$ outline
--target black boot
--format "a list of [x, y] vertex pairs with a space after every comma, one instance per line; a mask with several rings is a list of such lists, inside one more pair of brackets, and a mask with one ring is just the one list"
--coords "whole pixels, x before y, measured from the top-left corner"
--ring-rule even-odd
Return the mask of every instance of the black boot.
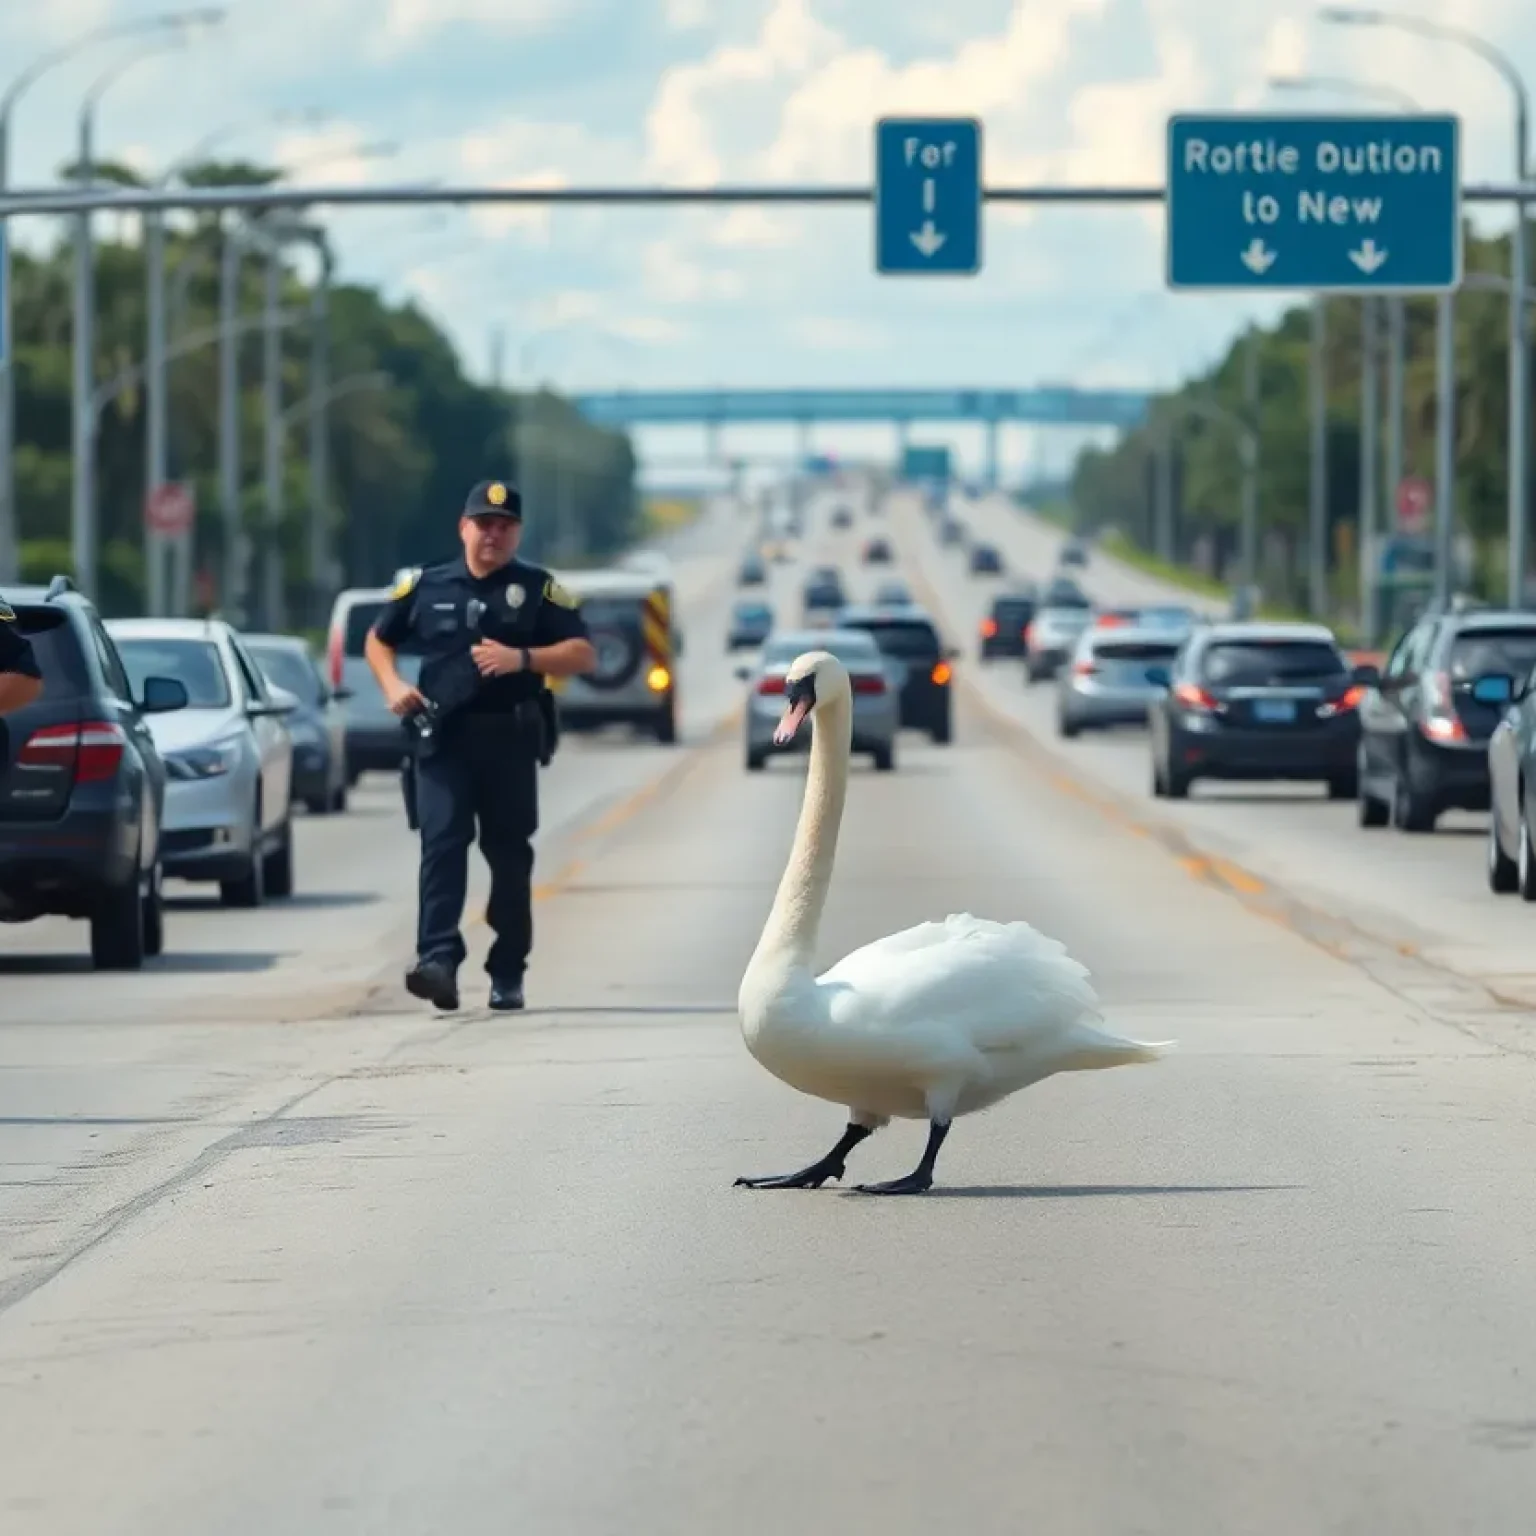
[[455, 969], [442, 959], [421, 959], [405, 976], [405, 987], [413, 996], [429, 1002], [442, 1011], [454, 1011], [460, 1006]]
[[525, 1006], [523, 984], [521, 979], [505, 980], [492, 979], [488, 1006], [494, 1011], [521, 1011]]

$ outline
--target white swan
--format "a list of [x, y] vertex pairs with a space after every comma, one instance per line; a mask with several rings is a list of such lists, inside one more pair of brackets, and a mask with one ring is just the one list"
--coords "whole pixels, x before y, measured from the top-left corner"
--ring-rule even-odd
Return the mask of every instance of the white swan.
[[846, 1154], [892, 1118], [927, 1119], [931, 1131], [919, 1166], [906, 1178], [855, 1188], [866, 1194], [918, 1194], [931, 1188], [936, 1159], [954, 1117], [982, 1110], [1048, 1075], [1154, 1061], [1175, 1043], [1148, 1044], [1120, 1038], [1095, 1027], [1102, 1015], [1087, 972], [1061, 945], [1022, 922], [1001, 923], [961, 913], [888, 936], [851, 953], [818, 978], [811, 969], [846, 797], [852, 721], [849, 675], [833, 655], [819, 650], [798, 656], [786, 675], [787, 706], [775, 739], [786, 744], [814, 712], [809, 772], [793, 847], [766, 925], [740, 985], [738, 1007], [745, 1042], [752, 1056], [778, 1079], [807, 1094], [849, 1107], [849, 1124], [837, 1144], [820, 1160], [793, 1174], [735, 1181], [749, 1188], [815, 1188], [844, 1175]]

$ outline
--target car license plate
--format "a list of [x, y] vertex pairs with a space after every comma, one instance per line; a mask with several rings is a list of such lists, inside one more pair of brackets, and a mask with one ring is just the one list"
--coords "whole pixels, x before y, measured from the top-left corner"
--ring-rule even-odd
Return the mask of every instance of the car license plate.
[[1296, 717], [1296, 707], [1293, 700], [1255, 700], [1254, 705], [1255, 720], [1266, 723], [1292, 723]]

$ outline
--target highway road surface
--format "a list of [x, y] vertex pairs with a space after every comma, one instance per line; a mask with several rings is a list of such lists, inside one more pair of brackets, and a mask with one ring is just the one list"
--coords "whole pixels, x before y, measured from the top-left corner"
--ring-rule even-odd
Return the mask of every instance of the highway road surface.
[[[280, 1016], [250, 992], [261, 971], [184, 965], [107, 983], [58, 965], [41, 978], [11, 962], [1, 1026], [0, 1527], [9, 1536], [373, 1536], [679, 1536], [880, 1533], [1073, 1536], [1423, 1536], [1528, 1530], [1536, 1476], [1536, 1326], [1531, 1305], [1536, 1064], [1488, 1027], [1482, 991], [1458, 982], [1420, 998], [1192, 872], [1171, 849], [1084, 793], [968, 692], [952, 748], [905, 742], [896, 774], [854, 770], [822, 956], [953, 910], [1032, 921], [1091, 965], [1116, 1030], [1182, 1045], [1158, 1065], [1056, 1079], [953, 1131], [927, 1199], [733, 1189], [734, 1176], [791, 1169], [826, 1149], [843, 1117], [766, 1077], [740, 1043], [733, 1000], [786, 857], [802, 781], [795, 763], [744, 772], [729, 667], [701, 614], [689, 645], [696, 712], [677, 751], [594, 741], [556, 760], [545, 804], [569, 792], [562, 846], [548, 848], [527, 1014], [432, 1016], [398, 992], [399, 928], [410, 908], [410, 844], [383, 789], [354, 818], [305, 824], [300, 890], [315, 892], [308, 914], [179, 912], [187, 952], [278, 956]], [[868, 1180], [908, 1171], [923, 1134], [906, 1124], [859, 1148], [849, 1174]], [[868, 523], [846, 536], [813, 535], [806, 557], [848, 556]], [[378, 975], [338, 1004], [333, 973], [371, 963]]]

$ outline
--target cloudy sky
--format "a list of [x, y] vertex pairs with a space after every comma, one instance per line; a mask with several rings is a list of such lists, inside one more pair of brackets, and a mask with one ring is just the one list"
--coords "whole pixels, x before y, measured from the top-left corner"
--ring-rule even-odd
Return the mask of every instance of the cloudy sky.
[[[1360, 96], [1275, 94], [1269, 77], [1300, 72], [1393, 86], [1427, 108], [1462, 114], [1468, 181], [1508, 180], [1513, 140], [1508, 92], [1484, 64], [1457, 51], [1377, 29], [1326, 27], [1296, 0], [512, 0], [233, 0], [223, 25], [189, 47], [136, 61], [101, 98], [98, 152], [161, 169], [216, 132], [224, 149], [292, 166], [296, 182], [401, 181], [525, 185], [869, 181], [873, 120], [886, 113], [963, 113], [984, 119], [986, 178], [994, 184], [1160, 182], [1168, 114], [1195, 109], [1367, 109]], [[498, 349], [506, 381], [549, 381], [564, 389], [660, 386], [1167, 384], [1211, 360], [1254, 308], [1241, 301], [1163, 293], [1160, 213], [1133, 210], [988, 212], [984, 274], [968, 280], [912, 282], [874, 276], [867, 209], [663, 211], [616, 209], [559, 211], [341, 211], [333, 220], [344, 273], [422, 302], [452, 333], [472, 374], [487, 377]], [[125, 51], [117, 44], [57, 69], [27, 94], [13, 124], [12, 185], [48, 184], [71, 152], [81, 96]], [[93, 26], [168, 9], [176, 0], [10, 0], [0, 7], [0, 57], [16, 66]], [[1475, 30], [1500, 46], [1536, 82], [1536, 7], [1524, 0], [1405, 0], [1405, 9]], [[1060, 435], [1018, 432], [1005, 445], [1010, 468], [1061, 466], [1075, 445]], [[697, 454], [697, 434], [651, 433], [641, 445], [657, 468]], [[886, 447], [889, 433], [827, 428], [816, 445], [855, 454]], [[726, 444], [746, 453], [787, 453], [790, 434], [738, 432]], [[979, 440], [961, 431], [952, 440], [974, 462]], [[18, 239], [51, 239], [34, 220]]]

